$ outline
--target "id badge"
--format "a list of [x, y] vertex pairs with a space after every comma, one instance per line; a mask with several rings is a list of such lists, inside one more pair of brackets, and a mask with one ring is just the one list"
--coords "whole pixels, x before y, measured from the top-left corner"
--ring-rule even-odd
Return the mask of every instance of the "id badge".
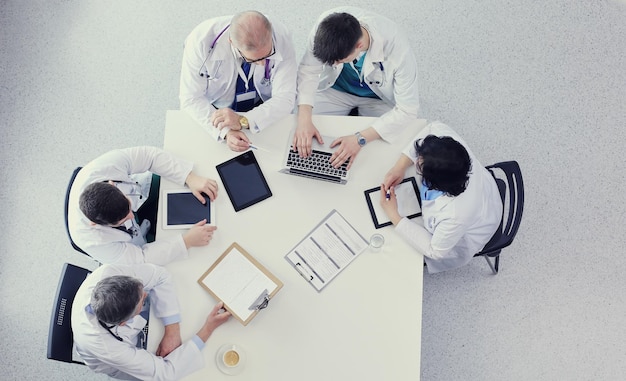
[[254, 100], [256, 97], [256, 91], [252, 90], [254, 91], [249, 91], [244, 93], [238, 94], [236, 96], [236, 103], [245, 102], [243, 101]]

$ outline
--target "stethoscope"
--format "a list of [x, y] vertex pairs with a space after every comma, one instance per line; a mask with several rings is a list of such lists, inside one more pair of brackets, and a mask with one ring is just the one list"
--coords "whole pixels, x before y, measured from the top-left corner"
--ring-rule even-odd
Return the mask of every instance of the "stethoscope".
[[[230, 26], [229, 24], [216, 36], [211, 45], [208, 52], [206, 57], [202, 64], [199, 72], [198, 73], [200, 77], [205, 77], [209, 80], [213, 79], [206, 69], [205, 65], [208, 59], [212, 53], [215, 47], [217, 42], [224, 33]], [[269, 63], [270, 59], [268, 58], [265, 63], [265, 69], [264, 78], [259, 82], [265, 86], [269, 85], [271, 76], [271, 69]], [[201, 72], [203, 67], [205, 68], [205, 72]]]
[[[141, 193], [141, 185], [137, 182], [132, 182], [117, 180], [106, 180], [102, 182], [108, 183], [109, 182], [113, 182], [115, 186], [119, 189], [127, 196], [134, 197], [138, 197], [139, 201], [140, 200], [144, 197]], [[119, 185], [125, 185], [129, 186], [131, 192], [127, 193], [123, 191], [125, 190], [120, 189]]]

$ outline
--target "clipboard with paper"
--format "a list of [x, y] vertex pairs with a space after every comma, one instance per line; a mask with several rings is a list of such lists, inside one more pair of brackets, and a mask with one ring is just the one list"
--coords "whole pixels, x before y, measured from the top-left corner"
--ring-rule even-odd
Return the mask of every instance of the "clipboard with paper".
[[325, 287], [362, 252], [368, 247], [369, 242], [336, 210], [332, 210], [314, 229], [284, 257], [298, 273], [319, 292]]
[[279, 290], [283, 287], [283, 283], [241, 247], [237, 243], [233, 243], [198, 280], [198, 283], [214, 297], [224, 303], [224, 308], [245, 326], [257, 315], [259, 311], [267, 307], [269, 302]]

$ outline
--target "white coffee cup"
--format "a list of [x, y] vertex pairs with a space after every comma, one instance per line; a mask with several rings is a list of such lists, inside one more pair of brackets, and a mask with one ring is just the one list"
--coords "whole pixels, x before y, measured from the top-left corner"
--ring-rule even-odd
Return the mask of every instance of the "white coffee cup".
[[225, 351], [222, 357], [223, 364], [228, 367], [235, 367], [240, 364], [241, 359], [241, 355], [234, 346]]

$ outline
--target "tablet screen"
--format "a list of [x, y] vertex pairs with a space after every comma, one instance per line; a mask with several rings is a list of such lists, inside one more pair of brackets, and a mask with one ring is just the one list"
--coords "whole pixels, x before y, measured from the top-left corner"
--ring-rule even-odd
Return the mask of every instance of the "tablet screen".
[[208, 196], [204, 195], [206, 202], [204, 205], [190, 192], [185, 192], [181, 193], [166, 193], [167, 201], [167, 211], [166, 213], [167, 225], [192, 225], [206, 218], [207, 224], [211, 224], [215, 223], [211, 219], [211, 202]]
[[[415, 177], [410, 177], [402, 180], [399, 184], [395, 186], [395, 192], [397, 200], [398, 212], [401, 217], [406, 217], [410, 219], [418, 217], [422, 215], [421, 210], [421, 201], [419, 195], [419, 191]], [[376, 229], [387, 226], [392, 225], [392, 223], [387, 216], [380, 204], [381, 192], [379, 186], [369, 189], [364, 192], [370, 213]]]
[[219, 175], [222, 181], [233, 206], [236, 212], [257, 203], [272, 196], [271, 191], [252, 151], [247, 151], [240, 155], [216, 166]]

